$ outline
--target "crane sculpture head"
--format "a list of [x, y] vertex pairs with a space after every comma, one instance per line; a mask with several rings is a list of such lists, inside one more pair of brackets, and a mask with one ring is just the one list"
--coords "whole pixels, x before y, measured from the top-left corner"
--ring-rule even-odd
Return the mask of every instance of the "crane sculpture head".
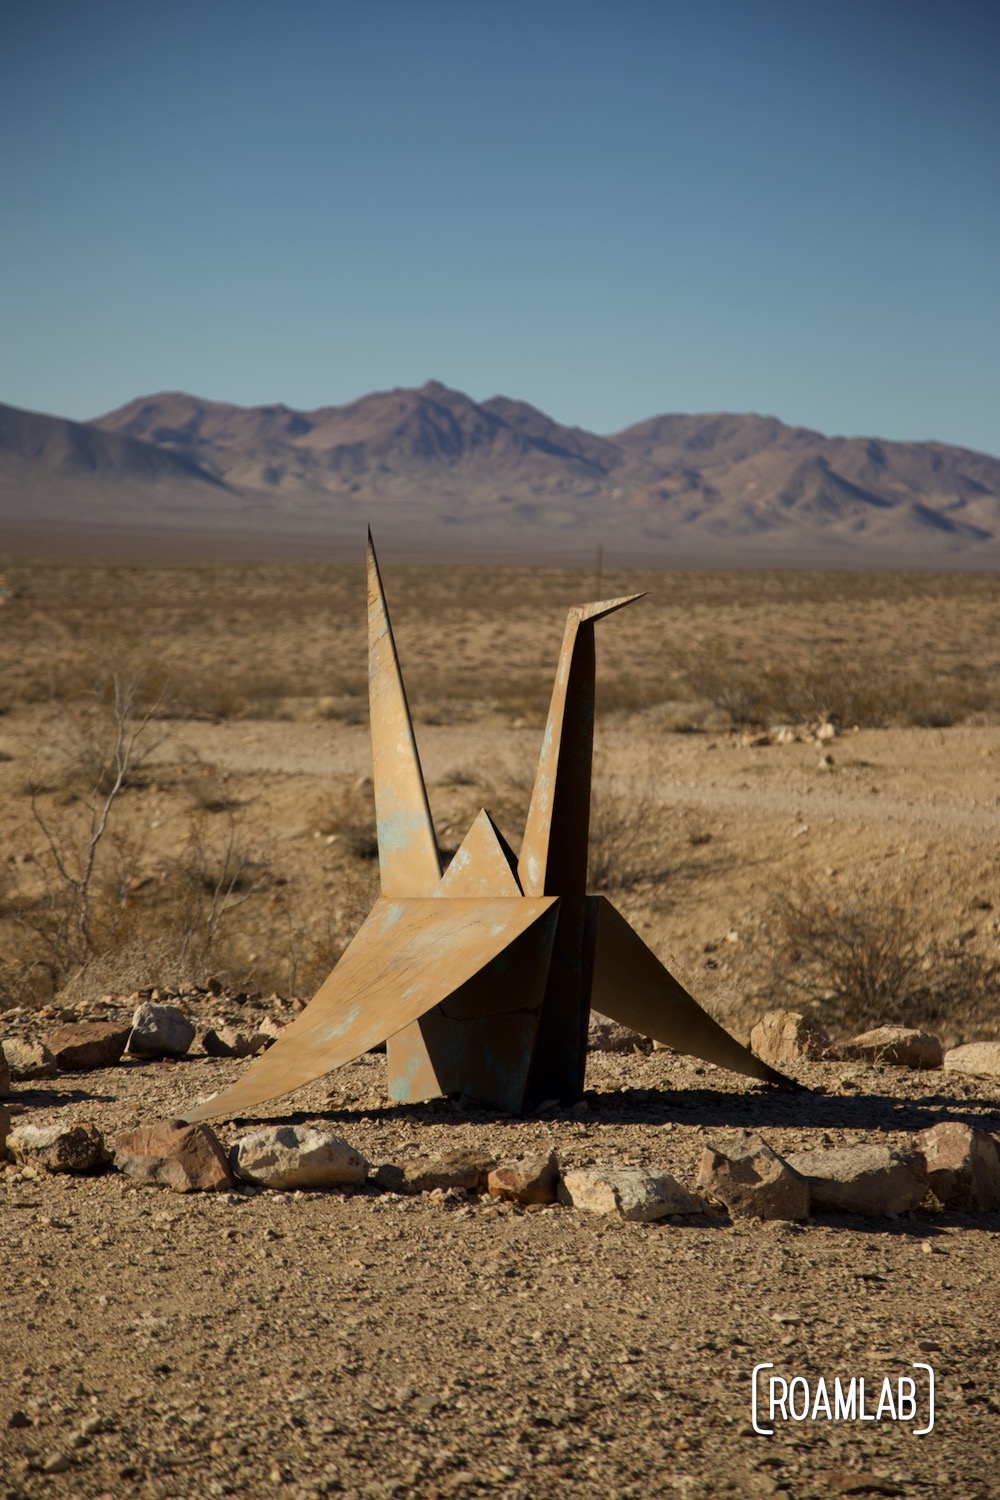
[[575, 606], [569, 611], [520, 854], [515, 855], [485, 808], [476, 818], [447, 869], [443, 872], [380, 573], [370, 535], [367, 548], [370, 712], [381, 896], [337, 965], [303, 1012], [233, 1085], [187, 1112], [187, 1121], [240, 1114], [283, 1096], [386, 1041], [389, 1094], [403, 1104], [457, 1091], [499, 1109], [524, 1113], [546, 1100], [572, 1100], [582, 1093], [590, 1006], [647, 1036], [741, 1074], [782, 1086], [790, 1081], [747, 1051], [691, 998], [605, 897], [586, 895], [595, 687], [594, 624], [641, 595]]

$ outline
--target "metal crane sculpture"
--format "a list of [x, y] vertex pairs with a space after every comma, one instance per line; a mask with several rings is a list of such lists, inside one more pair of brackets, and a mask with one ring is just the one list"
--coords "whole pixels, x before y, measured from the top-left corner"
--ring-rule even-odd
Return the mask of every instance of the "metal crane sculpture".
[[188, 1122], [246, 1113], [317, 1078], [386, 1041], [389, 1096], [401, 1104], [457, 1092], [500, 1110], [526, 1113], [546, 1100], [574, 1100], [583, 1092], [590, 1007], [672, 1048], [773, 1085], [795, 1086], [739, 1044], [692, 999], [606, 898], [586, 894], [595, 690], [595, 623], [642, 595], [574, 606], [569, 611], [520, 854], [515, 855], [485, 808], [479, 813], [447, 869], [443, 871], [380, 574], [370, 534], [367, 549], [370, 713], [381, 896], [335, 968], [302, 1013], [232, 1086], [186, 1112]]

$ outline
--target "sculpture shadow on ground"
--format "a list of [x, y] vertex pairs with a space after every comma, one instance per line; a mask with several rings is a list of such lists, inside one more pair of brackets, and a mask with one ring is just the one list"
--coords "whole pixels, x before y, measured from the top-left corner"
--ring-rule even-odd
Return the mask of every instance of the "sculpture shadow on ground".
[[[790, 1095], [770, 1090], [651, 1089], [587, 1090], [583, 1097], [586, 1111], [575, 1105], [546, 1107], [527, 1118], [554, 1127], [583, 1123], [594, 1127], [633, 1124], [656, 1126], [675, 1124], [711, 1128], [769, 1130], [786, 1129], [879, 1131], [888, 1134], [920, 1131], [947, 1119], [982, 1128], [987, 1119], [1000, 1120], [1000, 1108], [985, 1114], [970, 1106], [970, 1100], [939, 1093], [912, 1100], [888, 1094], [862, 1093], [835, 1095], [814, 1092]], [[297, 1125], [317, 1121], [345, 1127], [361, 1122], [464, 1126], [476, 1124], [502, 1129], [507, 1126], [523, 1129], [527, 1117], [480, 1106], [474, 1100], [449, 1098], [416, 1105], [389, 1104], [369, 1106], [330, 1103], [329, 1108], [270, 1115], [266, 1122], [237, 1118], [233, 1124]]]

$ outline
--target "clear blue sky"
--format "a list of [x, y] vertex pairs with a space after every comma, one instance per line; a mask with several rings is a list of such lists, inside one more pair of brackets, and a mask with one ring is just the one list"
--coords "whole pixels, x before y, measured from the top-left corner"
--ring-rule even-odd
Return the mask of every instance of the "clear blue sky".
[[171, 388], [244, 404], [279, 401], [305, 409], [435, 377], [480, 399], [500, 393], [528, 400], [562, 420], [607, 433], [661, 411], [755, 410], [830, 432], [951, 441], [1000, 454], [1000, 5], [984, 0], [622, 0], [504, 0], [0, 0], [0, 401], [82, 419], [140, 395]]

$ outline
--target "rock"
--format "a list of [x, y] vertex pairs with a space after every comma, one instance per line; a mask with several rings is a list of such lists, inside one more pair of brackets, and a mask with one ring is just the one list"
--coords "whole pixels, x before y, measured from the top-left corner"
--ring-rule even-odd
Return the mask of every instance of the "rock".
[[12, 1080], [20, 1082], [53, 1078], [58, 1074], [55, 1059], [44, 1042], [34, 1042], [12, 1038], [2, 1042], [2, 1055], [0, 1059], [0, 1092], [4, 1091], [2, 1075], [4, 1059]]
[[945, 1071], [984, 1077], [1000, 1077], [1000, 1041], [988, 1042], [984, 1041], [965, 1044], [946, 1052], [943, 1061]]
[[16, 1127], [10, 1131], [7, 1140], [8, 1151], [16, 1162], [53, 1172], [86, 1173], [98, 1171], [108, 1164], [110, 1157], [101, 1133], [90, 1121], [69, 1125], [57, 1124], [48, 1126], [25, 1124]]
[[285, 1126], [261, 1128], [239, 1138], [230, 1151], [229, 1162], [234, 1175], [252, 1183], [274, 1188], [326, 1188], [358, 1186], [366, 1180], [369, 1168], [367, 1161], [357, 1151], [336, 1135], [316, 1128]]
[[283, 1024], [268, 1015], [259, 1024], [256, 1035], [262, 1039], [262, 1047], [265, 1049], [281, 1036], [285, 1028]]
[[925, 1162], [932, 1190], [943, 1206], [984, 1212], [1000, 1208], [1000, 1143], [994, 1135], [957, 1121], [946, 1121], [920, 1132], [915, 1138], [914, 1146]]
[[112, 1141], [113, 1160], [117, 1169], [143, 1183], [168, 1187], [177, 1192], [221, 1190], [231, 1188], [234, 1182], [224, 1150], [213, 1131], [205, 1124], [189, 1125], [182, 1121], [160, 1121], [148, 1126], [117, 1134]]
[[9, 1112], [4, 1106], [0, 1105], [0, 1161], [3, 1161], [7, 1155], [7, 1143], [11, 1127], [11, 1117]]
[[943, 1058], [942, 1044], [937, 1037], [919, 1030], [900, 1026], [886, 1025], [866, 1032], [836, 1046], [835, 1051], [838, 1056], [855, 1061], [865, 1061], [919, 1069], [936, 1069], [941, 1067]]
[[183, 1056], [188, 1050], [195, 1036], [195, 1027], [188, 1017], [176, 1006], [146, 1002], [137, 1007], [134, 1013], [128, 1047], [130, 1054], [151, 1059]]
[[556, 1202], [559, 1173], [558, 1160], [554, 1150], [550, 1150], [547, 1155], [529, 1158], [523, 1158], [500, 1164], [488, 1173], [487, 1184], [488, 1191], [491, 1196], [522, 1204], [547, 1204]]
[[641, 1046], [644, 1039], [639, 1033], [597, 1012], [591, 1012], [588, 1031], [588, 1049], [594, 1051], [631, 1053], [636, 1046]]
[[775, 1010], [766, 1013], [752, 1029], [750, 1039], [751, 1050], [763, 1061], [774, 1066], [802, 1060], [815, 1060], [824, 1057], [830, 1047], [830, 1039], [821, 1025], [814, 1019], [793, 1011]]
[[630, 1222], [648, 1222], [672, 1215], [705, 1213], [705, 1204], [689, 1193], [669, 1174], [648, 1172], [638, 1168], [613, 1168], [592, 1167], [564, 1172], [558, 1191], [559, 1201], [566, 1205], [596, 1213], [618, 1216]]
[[736, 1144], [725, 1151], [707, 1145], [702, 1156], [696, 1182], [697, 1187], [722, 1202], [733, 1217], [754, 1217], [762, 1219], [800, 1220], [808, 1217], [810, 1201], [808, 1182], [752, 1131], [742, 1131]]
[[9, 1095], [11, 1091], [11, 1075], [8, 1062], [6, 1058], [6, 1047], [0, 1048], [0, 1098]]
[[229, 1026], [221, 1026], [205, 1033], [202, 1039], [202, 1047], [207, 1055], [217, 1057], [245, 1058], [255, 1055], [273, 1042], [274, 1038], [259, 1031], [252, 1034], [240, 1032]]
[[64, 1072], [89, 1071], [112, 1067], [121, 1059], [131, 1029], [114, 1022], [84, 1022], [62, 1026], [44, 1040], [58, 1069]]
[[420, 1159], [400, 1165], [388, 1163], [381, 1165], [375, 1173], [374, 1180], [377, 1186], [388, 1191], [410, 1194], [429, 1192], [435, 1189], [461, 1189], [478, 1193], [486, 1187], [488, 1174], [495, 1162], [491, 1159], [458, 1151], [437, 1159]]
[[786, 1163], [807, 1180], [813, 1209], [830, 1210], [874, 1216], [900, 1213], [916, 1208], [925, 1196], [929, 1185], [924, 1158], [914, 1151], [879, 1145], [864, 1145], [839, 1149], [806, 1151], [789, 1155]]

